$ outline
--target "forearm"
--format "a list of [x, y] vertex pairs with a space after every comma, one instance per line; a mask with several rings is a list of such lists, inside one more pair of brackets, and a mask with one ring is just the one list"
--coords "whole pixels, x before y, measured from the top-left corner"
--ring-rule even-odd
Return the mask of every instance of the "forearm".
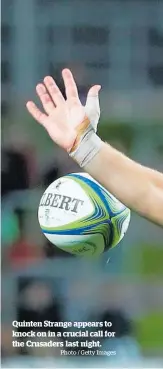
[[102, 147], [98, 154], [90, 161], [84, 169], [98, 181], [116, 197], [127, 206], [141, 215], [163, 226], [163, 175], [148, 168], [144, 167], [128, 158], [124, 155], [113, 148], [109, 145], [103, 143]]

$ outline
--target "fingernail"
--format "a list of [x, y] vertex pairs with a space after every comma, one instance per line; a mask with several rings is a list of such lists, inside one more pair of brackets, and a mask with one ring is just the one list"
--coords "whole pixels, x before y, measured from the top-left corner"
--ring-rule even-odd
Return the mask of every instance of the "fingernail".
[[54, 79], [50, 76], [46, 76], [44, 79], [44, 82], [47, 83], [51, 83], [53, 80]]
[[63, 74], [70, 74], [70, 70], [68, 68], [64, 68], [62, 71]]
[[44, 86], [42, 84], [38, 84], [36, 87], [36, 90], [41, 93], [42, 92], [44, 92]]

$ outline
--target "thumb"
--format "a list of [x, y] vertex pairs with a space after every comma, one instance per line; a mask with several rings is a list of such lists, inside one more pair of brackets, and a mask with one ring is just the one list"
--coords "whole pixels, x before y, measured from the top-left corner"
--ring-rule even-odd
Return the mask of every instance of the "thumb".
[[96, 133], [97, 129], [97, 125], [100, 117], [100, 113], [99, 96], [99, 92], [101, 88], [101, 86], [99, 85], [93, 85], [88, 92], [85, 108], [86, 114], [88, 117]]
[[95, 85], [93, 86], [89, 89], [87, 97], [97, 97], [99, 92], [101, 89], [101, 85]]

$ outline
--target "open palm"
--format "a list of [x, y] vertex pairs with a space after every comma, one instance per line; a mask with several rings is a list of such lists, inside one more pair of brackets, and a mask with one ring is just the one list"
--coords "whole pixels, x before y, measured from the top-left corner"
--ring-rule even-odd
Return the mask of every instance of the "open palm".
[[[86, 107], [83, 106], [80, 101], [76, 84], [70, 70], [66, 69], [62, 71], [66, 95], [66, 101], [53, 78], [49, 76], [44, 78], [44, 84], [42, 83], [37, 85], [36, 90], [44, 109], [44, 113], [38, 109], [34, 102], [28, 101], [26, 106], [29, 112], [39, 123], [43, 125], [54, 142], [66, 150], [68, 150], [72, 147], [77, 135], [77, 128], [83, 121], [86, 115], [90, 121], [90, 122], [95, 124], [94, 130], [96, 129], [100, 113], [98, 98], [98, 92], [101, 86], [94, 86], [89, 90]], [[95, 100], [91, 100], [93, 96]]]

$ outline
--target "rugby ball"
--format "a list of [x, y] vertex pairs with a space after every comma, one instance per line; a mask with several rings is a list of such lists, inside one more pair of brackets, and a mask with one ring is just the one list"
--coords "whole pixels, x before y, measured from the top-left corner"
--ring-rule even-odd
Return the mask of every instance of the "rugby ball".
[[64, 176], [53, 182], [45, 191], [42, 197], [39, 205], [38, 214], [39, 223], [42, 231], [48, 240], [57, 247], [65, 251], [74, 255], [85, 256], [98, 256], [109, 249], [117, 245], [122, 239], [128, 228], [130, 220], [130, 210], [119, 201], [102, 186], [90, 176], [85, 173], [73, 173]]

